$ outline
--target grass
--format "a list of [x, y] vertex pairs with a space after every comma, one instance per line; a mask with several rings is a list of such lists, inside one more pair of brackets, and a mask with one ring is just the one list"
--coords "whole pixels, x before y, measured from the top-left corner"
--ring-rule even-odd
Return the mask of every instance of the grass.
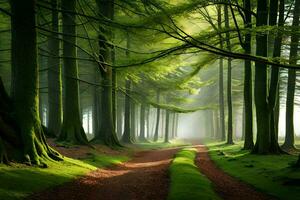
[[210, 156], [218, 166], [230, 175], [239, 179], [252, 185], [260, 191], [267, 193], [280, 199], [297, 199], [300, 195], [300, 169], [295, 169], [290, 166], [295, 163], [298, 157], [293, 155], [253, 155], [248, 151], [242, 150], [242, 143], [239, 142], [234, 145], [226, 145], [223, 143], [212, 143], [208, 144]]
[[178, 147], [190, 145], [190, 144], [182, 140], [178, 139], [172, 139], [174, 140], [170, 140], [170, 142], [166, 143], [165, 144], [163, 140], [156, 141], [158, 142], [153, 142], [149, 141], [148, 143], [142, 143], [134, 144], [133, 148], [137, 147], [138, 149], [147, 150], [153, 150], [167, 148]]
[[212, 187], [211, 183], [205, 176], [201, 174], [198, 168], [194, 163], [196, 155], [196, 149], [192, 148], [185, 148], [176, 154], [176, 156], [173, 161], [169, 169], [170, 171], [171, 182], [168, 200], [202, 200], [219, 199], [215, 193]]
[[96, 167], [105, 167], [127, 161], [129, 158], [125, 156], [121, 156], [117, 155], [115, 156], [94, 154], [90, 154], [86, 159], [81, 160], [77, 160], [65, 157], [63, 162], [54, 162], [46, 163], [50, 166], [45, 169], [18, 164], [13, 164], [13, 166], [0, 165], [0, 199], [7, 200], [15, 200], [22, 199], [34, 192], [40, 191], [54, 186], [59, 185], [72, 180], [89, 172], [98, 168]]

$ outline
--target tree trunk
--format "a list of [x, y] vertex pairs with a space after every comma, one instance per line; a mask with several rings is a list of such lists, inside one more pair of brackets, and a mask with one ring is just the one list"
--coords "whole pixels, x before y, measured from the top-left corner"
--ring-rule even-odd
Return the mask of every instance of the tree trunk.
[[[109, 146], [116, 146], [114, 145], [120, 146], [115, 129], [113, 110], [113, 79], [112, 75], [113, 72], [111, 67], [105, 64], [101, 64], [101, 75], [102, 79], [103, 91], [101, 97], [101, 109], [102, 115], [100, 124], [100, 132], [96, 136], [94, 140], [96, 141], [98, 140]], [[112, 63], [112, 46], [107, 43], [106, 41], [110, 42], [112, 36], [112, 32], [110, 28], [105, 26], [105, 28], [102, 23], [99, 28], [99, 48], [100, 46], [99, 54], [99, 60], [103, 63]], [[114, 14], [114, 1], [112, 0], [106, 1], [108, 0], [98, 0], [96, 1], [98, 8], [99, 12], [99, 16], [113, 20]]]
[[169, 143], [169, 123], [170, 119], [169, 121], [170, 111], [168, 110], [166, 110], [165, 126], [165, 134], [164, 141], [165, 143]]
[[126, 80], [125, 85], [126, 90], [125, 99], [125, 105], [124, 122], [124, 132], [122, 138], [122, 142], [127, 143], [131, 143], [133, 142], [131, 138], [131, 130], [132, 132], [131, 125], [131, 102], [130, 98], [131, 82], [130, 80]]
[[62, 9], [66, 10], [71, 12], [66, 12], [62, 13], [63, 27], [63, 57], [65, 82], [64, 87], [65, 95], [64, 103], [63, 122], [60, 134], [57, 140], [67, 142], [73, 144], [88, 144], [87, 138], [81, 123], [80, 114], [79, 92], [78, 73], [78, 69], [76, 57], [77, 57], [76, 38], [72, 35], [76, 35], [76, 15], [71, 13], [76, 12], [76, 0], [62, 0]]
[[[277, 113], [276, 107], [277, 108], [278, 107], [277, 103], [279, 103], [278, 98], [279, 100], [279, 71], [280, 69], [276, 66], [272, 66], [271, 73], [271, 78], [270, 85], [268, 102], [269, 106], [270, 120], [270, 137], [271, 143], [270, 152], [275, 153], [279, 153], [282, 151], [281, 150], [278, 143], [278, 120], [276, 119]], [[280, 4], [278, 0], [275, 0], [270, 2], [270, 12], [269, 23], [271, 26], [275, 26], [277, 22], [277, 16], [278, 6], [280, 5], [279, 14], [278, 27], [280, 27], [284, 26], [284, 11], [285, 9], [284, 4], [284, 0], [280, 0]], [[281, 56], [282, 36], [282, 34], [280, 30], [275, 37], [273, 52], [273, 58], [277, 58]]]
[[[47, 144], [43, 132], [39, 118], [39, 102], [38, 94], [39, 68], [37, 62], [36, 20], [35, 11], [35, 0], [20, 1], [12, 0], [11, 5], [12, 39], [11, 43], [12, 47], [12, 106], [8, 96], [5, 91], [2, 81], [0, 79], [0, 107], [1, 111], [0, 118], [0, 162], [12, 160], [45, 166], [48, 159], [62, 160], [58, 153], [51, 149]], [[14, 119], [11, 118], [12, 112], [14, 115]]]
[[52, 135], [58, 135], [60, 131], [62, 123], [62, 90], [61, 67], [60, 63], [59, 54], [60, 42], [58, 38], [59, 25], [58, 19], [59, 15], [57, 10], [58, 8], [58, 4], [57, 0], [51, 0], [52, 12], [52, 21], [51, 28], [52, 32], [49, 38], [48, 45], [49, 51], [51, 54], [48, 60], [48, 99], [49, 111], [48, 132]]
[[[228, 58], [228, 62], [227, 79], [227, 95], [228, 113], [228, 120], [227, 129], [228, 127], [227, 134], [227, 144], [234, 144], [233, 141], [233, 136], [232, 119], [232, 94], [231, 89], [232, 91], [231, 84], [231, 79], [232, 79], [231, 75], [231, 71], [232, 59], [230, 58]], [[227, 29], [231, 28], [229, 26], [229, 20], [228, 7], [226, 4], [224, 7], [225, 24], [225, 28]], [[226, 43], [227, 49], [230, 53], [231, 49], [230, 35], [228, 31], [226, 34]]]
[[[244, 149], [251, 150], [252, 150], [254, 146], [253, 137], [253, 118], [252, 87], [252, 65], [250, 60], [245, 60], [244, 63], [245, 67], [244, 78], [244, 93], [245, 119], [245, 128], [244, 130], [245, 132]], [[251, 7], [251, 1], [249, 0], [245, 0], [244, 3], [244, 8], [249, 12], [245, 12], [246, 21], [245, 28], [252, 28], [252, 20], [250, 11], [252, 10]], [[245, 42], [244, 46], [246, 55], [247, 54], [251, 54], [251, 39], [252, 41], [251, 33], [247, 33], [245, 36]]]
[[[257, 131], [257, 137], [255, 146], [252, 153], [264, 154], [269, 153], [270, 149], [270, 127], [269, 129], [270, 124], [267, 99], [267, 65], [263, 63], [257, 62], [255, 64], [255, 101], [256, 109]], [[257, 0], [257, 20], [256, 25], [257, 27], [264, 26], [268, 25], [268, 0]], [[259, 56], [267, 57], [268, 48], [267, 35], [264, 33], [256, 35], [256, 55]]]
[[120, 91], [119, 93], [118, 91], [117, 96], [117, 103], [118, 101], [117, 106], [117, 130], [118, 138], [122, 138], [122, 131], [124, 130], [122, 130], [124, 119], [123, 121], [124, 117], [124, 105], [122, 104], [125, 104], [123, 100], [123, 96]]
[[137, 118], [136, 117], [136, 105], [134, 100], [132, 99], [130, 99], [131, 108], [130, 112], [130, 116], [131, 120], [130, 118], [131, 122], [130, 120], [131, 125], [130, 123], [131, 129], [130, 136], [132, 141], [135, 142], [136, 142], [137, 123], [136, 122]]
[[[286, 132], [285, 141], [282, 147], [287, 150], [295, 148], [294, 143], [294, 100], [295, 96], [296, 76], [296, 70], [294, 69], [289, 69], [288, 72], [288, 78], [286, 106]], [[299, 42], [299, 38], [298, 34], [293, 34], [291, 37], [291, 44], [289, 62], [292, 66], [297, 64], [298, 48]], [[300, 5], [300, 0], [296, 0], [295, 3], [293, 15], [293, 21], [292, 25], [294, 28], [296, 33], [299, 27]]]
[[[95, 136], [100, 130], [100, 120], [101, 114], [100, 116], [101, 110], [101, 88], [97, 86], [94, 86], [93, 91], [93, 112], [92, 110], [93, 117], [93, 132]], [[97, 85], [98, 84], [101, 82], [100, 77], [99, 69], [95, 66], [94, 71], [94, 81]]]
[[140, 130], [139, 141], [142, 142], [147, 142], [147, 140], [145, 136], [145, 120], [146, 122], [145, 116], [146, 106], [143, 102], [141, 105], [140, 112]]
[[[224, 95], [223, 90], [224, 92], [223, 79], [223, 59], [222, 56], [219, 60], [219, 97], [220, 115], [220, 122], [221, 140], [224, 141], [225, 141], [226, 137], [225, 132], [225, 118], [224, 99]], [[219, 6], [217, 7], [218, 13], [218, 29], [221, 30], [222, 28], [222, 15], [221, 6]], [[221, 34], [219, 38], [220, 42], [220, 48], [223, 49], [223, 40]]]
[[[156, 124], [154, 136], [154, 140], [155, 142], [158, 141], [159, 128], [160, 116], [160, 109], [161, 108], [157, 107], [157, 111], [156, 116], [157, 114], [156, 119]], [[159, 104], [160, 98], [160, 92], [158, 89], [157, 94], [156, 102]]]

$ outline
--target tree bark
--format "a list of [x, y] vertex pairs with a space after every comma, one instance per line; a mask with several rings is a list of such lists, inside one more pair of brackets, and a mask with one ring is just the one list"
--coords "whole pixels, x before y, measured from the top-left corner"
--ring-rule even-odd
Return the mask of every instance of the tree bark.
[[[225, 118], [224, 99], [224, 95], [223, 90], [224, 92], [223, 79], [223, 68], [224, 62], [223, 64], [223, 60], [222, 56], [219, 60], [219, 98], [220, 116], [220, 122], [221, 140], [224, 141], [225, 141], [226, 137], [225, 132]], [[222, 28], [222, 15], [221, 6], [217, 6], [218, 22], [218, 29], [221, 30]], [[223, 49], [223, 40], [221, 34], [219, 38], [220, 42], [220, 48]]]
[[[288, 150], [293, 149], [295, 148], [294, 143], [294, 110], [295, 87], [296, 85], [296, 70], [294, 69], [289, 69], [288, 72], [288, 78], [286, 106], [286, 132], [285, 141], [282, 147], [284, 149]], [[297, 64], [298, 48], [299, 42], [299, 38], [298, 34], [293, 34], [291, 37], [291, 43], [289, 62], [292, 66]], [[296, 0], [295, 3], [293, 15], [293, 21], [292, 25], [294, 28], [296, 33], [297, 30], [298, 32], [299, 27], [300, 5], [300, 0]]]
[[[275, 66], [274, 65], [271, 69], [271, 77], [269, 93], [268, 102], [269, 106], [270, 120], [270, 137], [271, 143], [270, 152], [275, 153], [279, 153], [282, 151], [281, 150], [278, 143], [278, 120], [279, 114], [276, 109], [280, 105], [276, 105], [280, 102], [278, 101], [279, 97], [279, 68]], [[284, 13], [285, 9], [284, 4], [284, 0], [280, 0], [280, 5], [278, 0], [275, 0], [270, 2], [270, 11], [269, 24], [274, 27], [277, 23], [277, 17], [278, 7], [280, 7], [279, 12], [278, 28], [279, 27], [283, 27], [284, 25]], [[273, 58], [277, 58], [281, 56], [282, 36], [282, 34], [280, 30], [275, 37], [273, 52]]]
[[[253, 137], [253, 117], [252, 86], [252, 65], [250, 60], [245, 60], [244, 63], [245, 67], [244, 76], [244, 96], [245, 116], [245, 128], [244, 130], [245, 132], [244, 149], [251, 150], [252, 150], [254, 146]], [[250, 11], [252, 10], [251, 7], [251, 1], [249, 0], [244, 0], [244, 9], [249, 12], [245, 12], [245, 16], [246, 20], [245, 24], [245, 28], [252, 28], [252, 17]], [[245, 38], [245, 42], [244, 46], [246, 55], [247, 54], [251, 54], [251, 42], [252, 38], [251, 33], [246, 33]]]
[[[233, 141], [233, 137], [232, 118], [232, 96], [231, 79], [232, 79], [231, 75], [231, 71], [232, 59], [230, 58], [229, 57], [227, 63], [228, 61], [227, 80], [227, 102], [228, 112], [227, 137], [227, 144], [234, 144]], [[229, 20], [228, 7], [226, 4], [224, 7], [225, 28], [227, 29], [231, 28], [229, 26]], [[227, 50], [231, 52], [231, 48], [230, 35], [228, 31], [226, 34], [226, 42]]]
[[62, 123], [62, 88], [61, 67], [60, 63], [59, 54], [60, 42], [58, 38], [59, 26], [58, 22], [59, 14], [57, 10], [58, 8], [58, 4], [57, 0], [51, 0], [52, 14], [51, 34], [49, 38], [48, 44], [48, 48], [51, 53], [50, 57], [48, 59], [48, 104], [49, 108], [48, 127], [48, 132], [52, 135], [58, 135], [60, 131]]
[[[105, 64], [101, 64], [100, 69], [101, 67], [101, 75], [102, 79], [103, 91], [101, 97], [101, 109], [102, 115], [100, 124], [100, 130], [94, 139], [96, 141], [98, 140], [109, 146], [120, 146], [115, 129], [113, 110], [113, 76], [112, 78], [113, 72], [111, 67]], [[105, 41], [110, 41], [112, 36], [112, 29], [102, 24], [101, 24], [99, 28], [99, 45], [100, 49], [99, 52], [99, 60], [103, 63], [112, 63], [112, 46]], [[98, 8], [99, 12], [99, 16], [113, 20], [114, 16], [114, 0], [98, 0], [96, 1]]]
[[[270, 147], [270, 124], [267, 99], [267, 65], [263, 63], [257, 62], [255, 64], [255, 101], [256, 109], [257, 131], [257, 137], [254, 149], [253, 148], [253, 153], [264, 154], [269, 153]], [[264, 26], [268, 25], [268, 0], [257, 0], [257, 18], [256, 25], [257, 27]], [[256, 36], [256, 55], [258, 56], [267, 57], [268, 49], [267, 34], [263, 33]]]
[[[38, 94], [39, 68], [37, 62], [37, 50], [35, 4], [35, 0], [26, 0], [22, 1], [12, 0], [11, 5], [12, 41], [11, 39], [12, 51], [12, 109], [4, 106], [10, 106], [10, 102], [3, 86], [2, 80], [0, 80], [0, 94], [1, 104], [0, 125], [1, 129], [0, 144], [0, 148], [1, 162], [4, 160], [12, 160], [40, 165], [45, 168], [48, 159], [62, 160], [57, 153], [48, 146], [46, 142], [39, 118], [39, 98]], [[13, 119], [9, 117], [13, 113], [14, 115]], [[7, 151], [6, 147], [12, 147]], [[14, 141], [10, 140], [15, 137]]]
[[62, 12], [63, 28], [63, 57], [65, 82], [64, 87], [65, 94], [64, 103], [63, 122], [60, 134], [57, 140], [67, 142], [73, 144], [88, 144], [87, 138], [81, 123], [80, 113], [79, 92], [78, 69], [77, 60], [72, 58], [77, 58], [76, 39], [77, 38], [72, 35], [76, 35], [76, 16], [72, 13], [76, 11], [76, 0], [62, 0], [62, 9], [66, 10], [71, 12]]

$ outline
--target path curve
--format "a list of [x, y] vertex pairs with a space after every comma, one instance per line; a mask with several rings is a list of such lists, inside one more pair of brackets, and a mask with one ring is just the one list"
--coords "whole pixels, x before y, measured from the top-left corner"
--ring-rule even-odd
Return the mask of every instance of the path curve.
[[210, 179], [213, 184], [215, 188], [216, 193], [219, 194], [222, 199], [227, 200], [274, 200], [274, 198], [262, 193], [257, 191], [251, 186], [232, 177], [227, 174], [217, 167], [213, 161], [209, 157], [207, 148], [203, 145], [198, 145], [194, 147], [199, 151], [196, 158], [196, 164], [200, 169], [201, 173], [202, 173]]
[[168, 168], [174, 155], [180, 148], [170, 148], [172, 149], [167, 149], [139, 152], [137, 153], [132, 160], [120, 165], [110, 168], [96, 170], [83, 177], [73, 181], [46, 191], [35, 194], [29, 197], [30, 200], [111, 200], [159, 200], [166, 199], [168, 194], [169, 185]]

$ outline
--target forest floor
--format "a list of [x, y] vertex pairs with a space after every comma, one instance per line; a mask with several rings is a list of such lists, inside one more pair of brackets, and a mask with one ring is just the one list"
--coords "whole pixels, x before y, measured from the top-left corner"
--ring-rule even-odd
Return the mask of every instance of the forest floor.
[[[31, 200], [62, 200], [66, 199], [79, 200], [98, 200], [99, 198], [107, 200], [116, 200], [121, 198], [123, 200], [162, 200], [167, 199], [170, 185], [170, 179], [168, 172], [170, 164], [175, 155], [181, 147], [173, 147], [173, 148], [138, 151], [135, 153], [130, 161], [111, 167], [99, 169], [91, 172], [85, 176], [65, 184], [33, 195], [28, 198]], [[238, 180], [228, 175], [215, 165], [209, 156], [207, 148], [202, 145], [196, 145], [194, 146], [198, 151], [195, 164], [199, 167], [201, 173], [209, 178], [216, 193], [223, 199], [237, 200], [239, 199], [250, 200], [264, 200], [273, 199], [272, 197], [257, 191], [251, 186]]]
[[[210, 158], [216, 166], [235, 180], [241, 180], [242, 182], [252, 186], [256, 190], [280, 199], [290, 200], [299, 199], [300, 193], [300, 172], [299, 168], [294, 168], [293, 165], [298, 159], [298, 155], [289, 155], [285, 154], [279, 155], [255, 155], [246, 150], [242, 150], [243, 142], [237, 142], [233, 145], [227, 145], [223, 142], [213, 142], [206, 144]], [[246, 199], [244, 195], [249, 193], [241, 191], [236, 193], [235, 189], [230, 187], [231, 183], [226, 182], [222, 183], [218, 174], [209, 174], [203, 169], [203, 173], [208, 176], [212, 176], [212, 178], [216, 179], [215, 183], [220, 182], [216, 187], [217, 191], [220, 184], [224, 188], [232, 194], [243, 193], [243, 198]], [[211, 162], [208, 157], [205, 157], [206, 153], [200, 158], [199, 165], [207, 163], [207, 166]], [[225, 195], [226, 191], [221, 190], [220, 193]], [[207, 149], [203, 149], [203, 151], [207, 151]], [[211, 172], [210, 168], [209, 172]]]
[[130, 161], [120, 164], [116, 166], [97, 170], [91, 172], [85, 176], [65, 184], [43, 192], [37, 193], [30, 197], [31, 200], [63, 200], [68, 199], [77, 200], [97, 200], [101, 199], [110, 200], [115, 200], [119, 199], [126, 200], [159, 200], [166, 199], [168, 194], [169, 186], [168, 168], [176, 152], [182, 148], [178, 147], [177, 148], [173, 148], [143, 151], [137, 152]]
[[251, 186], [232, 177], [227, 174], [219, 168], [216, 165], [211, 159], [208, 153], [208, 148], [203, 145], [199, 145], [194, 147], [199, 151], [196, 158], [196, 164], [200, 169], [200, 170], [206, 177], [210, 179], [215, 189], [215, 191], [222, 199], [229, 200], [270, 200], [274, 198], [267, 195], [258, 191]]

